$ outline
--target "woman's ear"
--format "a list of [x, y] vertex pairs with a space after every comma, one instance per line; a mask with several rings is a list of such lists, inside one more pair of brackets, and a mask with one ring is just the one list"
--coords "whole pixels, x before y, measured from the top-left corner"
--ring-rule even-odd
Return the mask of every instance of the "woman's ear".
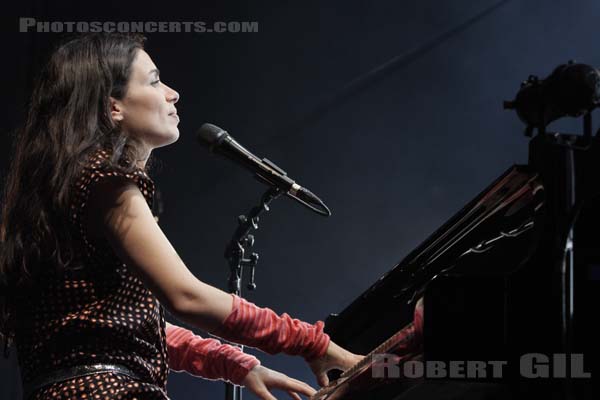
[[111, 116], [114, 122], [117, 123], [122, 121], [124, 117], [123, 112], [122, 103], [118, 100], [112, 97], [110, 97], [110, 106]]

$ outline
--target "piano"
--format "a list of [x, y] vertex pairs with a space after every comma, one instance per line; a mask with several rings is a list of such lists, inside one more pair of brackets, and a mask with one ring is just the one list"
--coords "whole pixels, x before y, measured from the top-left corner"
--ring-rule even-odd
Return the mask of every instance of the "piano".
[[[334, 395], [317, 394], [316, 399], [396, 399], [401, 400], [456, 398], [489, 399], [535, 398], [566, 399], [597, 398], [595, 376], [600, 376], [598, 347], [595, 342], [600, 338], [600, 331], [595, 323], [595, 308], [600, 302], [600, 208], [598, 204], [600, 189], [600, 138], [588, 136], [544, 133], [537, 134], [530, 142], [528, 165], [513, 165], [345, 308], [326, 319], [326, 330], [335, 342], [356, 353], [368, 354], [411, 323], [416, 301], [423, 297], [424, 309], [422, 348], [418, 358], [423, 363], [441, 361], [446, 367], [452, 362], [503, 360], [501, 373], [489, 373], [494, 366], [487, 365], [487, 374], [468, 376], [464, 373], [438, 377], [424, 376], [419, 379], [373, 379], [372, 367], [355, 366], [361, 373], [347, 380], [348, 372], [330, 386], [332, 390], [345, 386]], [[548, 356], [547, 368], [534, 372], [544, 376], [533, 380], [523, 364], [534, 357], [541, 364]], [[339, 374], [331, 374], [331, 381], [340, 378]]]

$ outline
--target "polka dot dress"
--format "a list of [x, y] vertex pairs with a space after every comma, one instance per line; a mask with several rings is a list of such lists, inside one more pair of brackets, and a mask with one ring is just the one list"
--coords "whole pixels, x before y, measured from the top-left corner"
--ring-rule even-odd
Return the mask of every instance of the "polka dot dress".
[[68, 367], [98, 363], [112, 363], [124, 365], [137, 374], [140, 380], [116, 373], [97, 373], [56, 383], [36, 391], [29, 399], [136, 399], [140, 400], [167, 399], [166, 386], [168, 371], [164, 310], [153, 294], [127, 269], [105, 240], [93, 240], [86, 235], [84, 220], [85, 204], [94, 193], [94, 184], [111, 176], [125, 177], [136, 183], [152, 210], [154, 183], [141, 168], [127, 174], [111, 169], [107, 163], [109, 154], [101, 149], [92, 154], [80, 177], [75, 181], [75, 191], [69, 223], [77, 243], [78, 265], [58, 276], [47, 273], [34, 289], [21, 294], [17, 302], [17, 317], [16, 342], [23, 383], [34, 380], [42, 374]]

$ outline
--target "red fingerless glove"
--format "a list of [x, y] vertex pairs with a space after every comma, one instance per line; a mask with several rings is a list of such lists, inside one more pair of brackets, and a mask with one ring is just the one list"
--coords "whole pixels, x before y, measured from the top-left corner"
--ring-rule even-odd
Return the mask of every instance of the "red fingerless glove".
[[413, 316], [413, 321], [407, 325], [395, 335], [397, 342], [394, 349], [394, 354], [401, 356], [401, 360], [406, 359], [407, 360], [420, 353], [423, 351], [423, 326], [424, 312], [423, 303], [420, 299], [416, 304]]
[[415, 327], [415, 335], [419, 343], [422, 344], [423, 336], [424, 311], [423, 303], [422, 299], [417, 302], [415, 307], [413, 319], [413, 323]]
[[287, 314], [277, 315], [274, 311], [268, 308], [261, 308], [233, 294], [233, 310], [214, 334], [229, 341], [257, 348], [271, 354], [282, 352], [291, 355], [299, 355], [310, 361], [322, 356], [326, 353], [330, 340], [329, 336], [323, 332], [324, 324], [321, 320], [314, 325], [292, 318]]
[[240, 385], [250, 370], [261, 363], [254, 356], [244, 353], [237, 347], [222, 343], [215, 339], [209, 339], [203, 338], [184, 328], [171, 325], [166, 328], [166, 337], [169, 360], [169, 369], [176, 371], [185, 371], [193, 375], [209, 379], [222, 379], [227, 380], [235, 384]]

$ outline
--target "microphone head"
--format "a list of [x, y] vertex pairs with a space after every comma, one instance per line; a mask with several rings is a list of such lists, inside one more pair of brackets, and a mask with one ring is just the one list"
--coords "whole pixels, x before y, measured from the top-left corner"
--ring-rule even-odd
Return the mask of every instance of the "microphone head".
[[208, 147], [210, 151], [219, 146], [222, 141], [226, 139], [229, 135], [226, 131], [219, 127], [215, 125], [208, 123], [204, 123], [199, 129], [197, 134], [197, 138], [201, 145]]

